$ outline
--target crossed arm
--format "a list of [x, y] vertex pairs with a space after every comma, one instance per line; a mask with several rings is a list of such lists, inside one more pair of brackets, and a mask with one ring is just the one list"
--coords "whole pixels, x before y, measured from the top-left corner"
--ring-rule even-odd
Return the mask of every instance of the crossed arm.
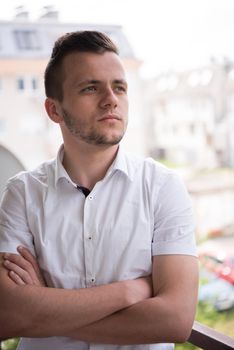
[[[197, 259], [190, 256], [180, 255], [162, 256], [154, 257], [152, 278], [153, 284], [153, 297], [151, 293], [149, 278], [119, 282], [93, 288], [74, 290], [68, 290], [49, 288], [45, 286], [36, 261], [30, 253], [24, 249], [18, 256], [13, 254], [7, 255], [1, 254], [2, 260], [0, 271], [0, 305], [1, 309], [0, 322], [0, 327], [3, 337], [16, 336], [38, 337], [57, 336], [66, 336], [90, 342], [116, 344], [136, 344], [166, 342], [184, 342], [189, 336], [193, 322], [197, 297], [198, 274]], [[11, 320], [8, 319], [11, 313]]]
[[[76, 332], [80, 328], [92, 323], [142, 300], [149, 297], [151, 290], [150, 285], [147, 278], [139, 279], [135, 281], [129, 281], [119, 282], [92, 288], [72, 290], [45, 287], [38, 266], [36, 269], [37, 264], [30, 252], [26, 251], [31, 261], [15, 254], [1, 254], [2, 261], [0, 271], [0, 337], [13, 337], [17, 336], [32, 337], [67, 336], [72, 332]], [[8, 276], [8, 272], [3, 266], [12, 271]], [[8, 258], [4, 263], [4, 256]], [[26, 281], [20, 284], [19, 280]]]

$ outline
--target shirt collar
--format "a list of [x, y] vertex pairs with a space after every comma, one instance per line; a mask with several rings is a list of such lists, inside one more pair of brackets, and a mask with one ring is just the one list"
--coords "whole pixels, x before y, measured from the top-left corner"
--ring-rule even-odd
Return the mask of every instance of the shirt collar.
[[133, 180], [134, 171], [133, 170], [129, 165], [127, 154], [123, 149], [121, 145], [119, 145], [119, 148], [115, 159], [109, 169], [108, 168], [107, 176], [115, 171], [120, 171], [126, 175], [130, 180]]
[[69, 182], [76, 186], [76, 184], [71, 180], [62, 163], [63, 161], [64, 151], [64, 147], [65, 146], [61, 145], [58, 151], [57, 156], [55, 162], [55, 186], [57, 186], [58, 181], [62, 178], [66, 179]]
[[[133, 176], [136, 170], [129, 166], [126, 153], [120, 145], [116, 156], [116, 157], [113, 162], [109, 168], [105, 177], [109, 176], [111, 174], [115, 171], [120, 171], [126, 175], [131, 180], [133, 180]], [[71, 180], [62, 163], [64, 154], [64, 147], [65, 146], [61, 145], [58, 151], [57, 156], [55, 160], [55, 185], [56, 187], [59, 180], [59, 179], [63, 178], [67, 180], [69, 182], [76, 186], [76, 184]]]

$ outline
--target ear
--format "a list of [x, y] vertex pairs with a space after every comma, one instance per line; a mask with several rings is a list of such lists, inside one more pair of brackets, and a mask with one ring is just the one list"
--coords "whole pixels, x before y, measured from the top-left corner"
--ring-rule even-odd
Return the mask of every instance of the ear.
[[59, 123], [63, 121], [63, 119], [61, 109], [58, 101], [55, 100], [51, 98], [46, 98], [45, 103], [45, 108], [48, 115], [50, 119], [56, 123]]

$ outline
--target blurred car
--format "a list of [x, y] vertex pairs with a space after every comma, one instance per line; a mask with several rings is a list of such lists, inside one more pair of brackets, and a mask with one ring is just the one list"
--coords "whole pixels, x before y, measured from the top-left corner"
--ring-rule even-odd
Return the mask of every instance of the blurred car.
[[202, 243], [198, 248], [198, 252], [200, 264], [200, 271], [201, 285], [199, 291], [199, 300], [204, 301], [209, 301], [217, 311], [231, 310], [230, 309], [234, 308], [234, 235], [229, 236], [219, 237], [208, 240]]
[[199, 259], [203, 267], [204, 267], [208, 270], [216, 274], [217, 276], [218, 277], [223, 279], [234, 285], [234, 257], [225, 255], [225, 254], [219, 252], [211, 251], [204, 251], [199, 253]]
[[206, 301], [210, 302], [217, 311], [225, 311], [234, 308], [234, 285], [233, 285], [225, 280], [218, 277], [215, 273], [208, 271], [201, 267], [200, 276], [201, 278], [206, 280], [206, 283], [201, 285], [199, 289], [199, 295], [198, 297], [199, 301]]
[[223, 291], [214, 301], [214, 306], [217, 311], [224, 311], [232, 309], [234, 306], [234, 290], [230, 291]]

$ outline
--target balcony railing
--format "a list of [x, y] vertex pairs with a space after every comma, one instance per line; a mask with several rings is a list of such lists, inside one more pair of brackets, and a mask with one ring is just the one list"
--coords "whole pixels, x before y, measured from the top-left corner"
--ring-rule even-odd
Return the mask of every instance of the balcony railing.
[[[208, 327], [203, 324], [199, 323], [195, 321], [193, 327], [191, 334], [188, 340], [188, 342], [202, 349], [207, 350], [229, 350], [234, 349], [234, 339], [227, 336]], [[0, 338], [0, 350], [1, 348], [1, 341], [3, 341], [4, 340]]]
[[188, 342], [202, 349], [207, 350], [227, 350], [234, 349], [234, 339], [227, 336], [208, 327], [203, 324], [199, 323], [195, 321], [193, 327], [191, 334], [189, 338]]

